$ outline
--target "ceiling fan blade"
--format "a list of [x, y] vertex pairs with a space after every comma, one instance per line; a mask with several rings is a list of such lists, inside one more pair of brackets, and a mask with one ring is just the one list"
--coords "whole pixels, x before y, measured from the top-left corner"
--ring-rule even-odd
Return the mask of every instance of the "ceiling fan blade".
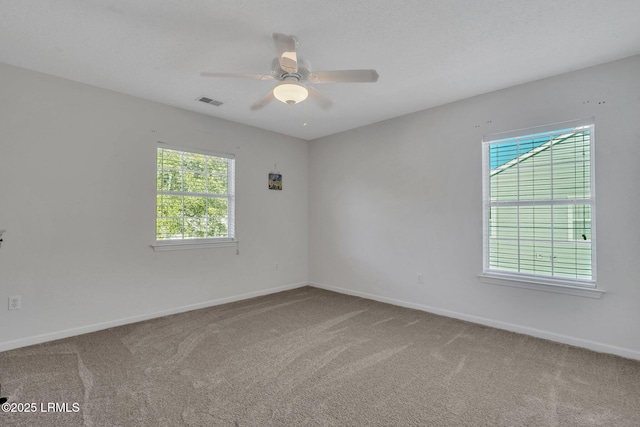
[[272, 80], [274, 76], [268, 75], [252, 74], [230, 73], [203, 72], [202, 71], [201, 76], [209, 77], [240, 78], [248, 79], [267, 80]]
[[270, 90], [269, 92], [264, 95], [261, 99], [257, 101], [251, 106], [251, 110], [257, 110], [262, 108], [272, 101], [274, 98], [273, 94], [273, 90]]
[[280, 33], [273, 33], [272, 36], [275, 44], [280, 66], [285, 72], [292, 73], [297, 73], [298, 69], [298, 63], [296, 49], [296, 42], [294, 37]]
[[375, 70], [341, 70], [339, 71], [321, 71], [313, 72], [309, 75], [308, 80], [314, 83], [333, 83], [356, 82], [377, 82], [379, 75]]
[[308, 98], [315, 102], [319, 106], [324, 109], [330, 108], [333, 102], [316, 89], [311, 86], [307, 87], [308, 91]]

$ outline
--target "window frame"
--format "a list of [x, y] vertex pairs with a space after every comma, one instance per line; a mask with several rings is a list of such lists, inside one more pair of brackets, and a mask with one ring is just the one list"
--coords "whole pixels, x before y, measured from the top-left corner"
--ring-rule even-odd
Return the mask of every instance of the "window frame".
[[[230, 153], [223, 153], [189, 147], [173, 145], [158, 141], [155, 148], [156, 192], [154, 231], [155, 240], [151, 246], [156, 251], [162, 251], [188, 249], [203, 249], [217, 247], [229, 247], [233, 246], [237, 248], [238, 244], [235, 219], [236, 215], [235, 200], [236, 200], [235, 187], [235, 155]], [[223, 194], [209, 193], [210, 192], [200, 193], [194, 192], [193, 194], [205, 197], [215, 196], [217, 198], [226, 198], [227, 202], [228, 228], [228, 237], [183, 238], [165, 239], [158, 240], [158, 231], [157, 227], [158, 215], [158, 195], [170, 195], [185, 196], [190, 192], [178, 191], [159, 190], [157, 182], [158, 164], [157, 156], [158, 154], [158, 149], [165, 149], [188, 154], [198, 154], [211, 157], [221, 158], [229, 160], [227, 174], [227, 193]]]
[[[596, 275], [596, 216], [595, 171], [595, 122], [593, 118], [570, 121], [487, 135], [482, 138], [483, 240], [483, 268], [482, 273], [478, 275], [482, 282], [538, 290], [599, 298], [604, 291], [597, 288]], [[490, 210], [499, 204], [490, 200], [491, 163], [490, 156], [490, 147], [500, 141], [516, 138], [526, 138], [535, 135], [547, 133], [551, 134], [568, 129], [574, 131], [588, 127], [590, 131], [589, 152], [589, 162], [590, 194], [587, 203], [590, 207], [591, 234], [590, 238], [591, 254], [591, 279], [569, 278], [542, 274], [528, 273], [492, 268], [490, 264]], [[539, 205], [554, 206], [554, 199], [551, 195], [548, 199], [540, 201]], [[518, 198], [518, 202], [514, 202], [508, 206], [525, 206], [532, 201], [522, 201]], [[522, 241], [519, 230], [516, 241]], [[578, 202], [567, 206], [578, 206]], [[549, 230], [553, 229], [554, 225], [550, 224]], [[516, 191], [520, 194], [521, 188]]]

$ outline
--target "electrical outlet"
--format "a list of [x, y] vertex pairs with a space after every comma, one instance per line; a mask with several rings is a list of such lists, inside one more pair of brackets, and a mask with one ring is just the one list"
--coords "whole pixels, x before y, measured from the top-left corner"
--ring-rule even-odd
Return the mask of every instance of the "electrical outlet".
[[8, 309], [11, 310], [19, 310], [21, 307], [21, 297], [19, 296], [10, 296], [9, 299]]
[[423, 284], [424, 282], [423, 278], [423, 274], [422, 273], [418, 273], [417, 276], [417, 283], [419, 284]]

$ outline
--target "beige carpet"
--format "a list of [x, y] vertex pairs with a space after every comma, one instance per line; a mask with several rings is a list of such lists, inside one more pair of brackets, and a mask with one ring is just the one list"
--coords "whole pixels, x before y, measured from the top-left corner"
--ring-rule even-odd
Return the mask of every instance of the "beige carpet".
[[421, 312], [308, 287], [282, 293], [148, 321], [40, 345], [0, 353], [0, 379], [3, 394], [13, 403], [36, 403], [36, 413], [0, 413], [0, 426], [449, 426], [640, 426], [640, 362], [593, 352]]

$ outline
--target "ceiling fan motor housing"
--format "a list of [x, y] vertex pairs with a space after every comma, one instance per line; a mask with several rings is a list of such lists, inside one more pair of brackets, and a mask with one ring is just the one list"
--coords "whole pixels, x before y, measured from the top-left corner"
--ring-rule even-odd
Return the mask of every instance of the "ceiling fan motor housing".
[[272, 62], [272, 69], [271, 74], [273, 78], [277, 80], [284, 81], [290, 78], [296, 78], [298, 82], [307, 80], [310, 74], [309, 68], [310, 68], [309, 64], [301, 59], [298, 60], [298, 69], [296, 73], [291, 73], [284, 70], [280, 66], [278, 58], [274, 58]]

